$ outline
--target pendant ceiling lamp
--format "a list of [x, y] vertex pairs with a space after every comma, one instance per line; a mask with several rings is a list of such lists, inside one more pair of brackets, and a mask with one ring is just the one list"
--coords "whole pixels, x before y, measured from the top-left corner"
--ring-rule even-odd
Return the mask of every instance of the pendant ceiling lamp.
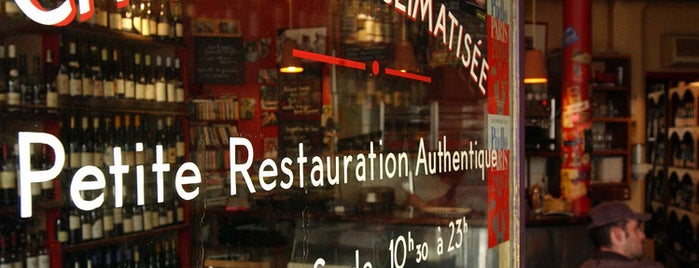
[[[547, 74], [546, 63], [543, 51], [542, 51], [533, 47], [527, 49], [525, 53], [524, 64], [524, 84], [536, 84], [547, 83]], [[532, 4], [532, 18], [533, 22], [532, 33], [532, 40], [536, 40], [536, 0], [534, 0]]]
[[[282, 55], [279, 70], [282, 73], [300, 73], [304, 71], [304, 69], [301, 60], [298, 58], [293, 56], [293, 51], [297, 46], [296, 40], [291, 39], [286, 39], [282, 45]], [[292, 9], [293, 1], [289, 0], [289, 17], [289, 29], [292, 29]]]
[[404, 19], [401, 25], [401, 40], [397, 43], [395, 48], [394, 69], [398, 70], [402, 72], [412, 72], [417, 70], [417, 63], [414, 50], [412, 45], [407, 39], [407, 31]]

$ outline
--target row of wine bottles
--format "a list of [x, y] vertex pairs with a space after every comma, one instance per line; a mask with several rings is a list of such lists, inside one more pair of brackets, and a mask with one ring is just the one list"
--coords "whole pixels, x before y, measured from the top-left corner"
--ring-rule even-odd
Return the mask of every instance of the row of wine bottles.
[[[178, 165], [185, 161], [185, 144], [181, 122], [170, 116], [164, 117], [155, 116], [151, 117], [138, 114], [116, 114], [118, 115], [88, 116], [66, 115], [60, 123], [60, 137], [66, 151], [66, 160], [63, 175], [67, 176], [81, 167], [89, 165], [105, 168], [114, 164], [113, 153], [113, 147], [121, 147], [122, 163], [131, 166], [152, 163], [156, 156], [156, 145], [163, 146], [163, 162]], [[15, 205], [19, 199], [19, 191], [17, 186], [18, 162], [17, 146], [2, 142], [0, 146], [0, 199], [0, 205]], [[53, 152], [45, 145], [35, 145], [31, 152], [32, 165], [35, 170], [46, 170], [53, 165]], [[56, 200], [55, 181], [33, 184], [32, 193], [34, 199]], [[69, 176], [60, 180], [60, 184], [68, 184]], [[143, 150], [135, 150], [138, 143], [143, 145]], [[65, 189], [60, 192], [67, 193], [68, 185], [64, 185]]]
[[44, 230], [35, 231], [29, 228], [32, 224], [24, 220], [9, 219], [0, 223], [0, 267], [31, 267], [50, 268], [50, 254], [46, 242], [46, 234]]
[[180, 60], [169, 56], [148, 54], [133, 50], [127, 51], [118, 46], [110, 47], [71, 41], [63, 46], [59, 64], [54, 63], [54, 54], [49, 48], [44, 55], [33, 55], [31, 66], [27, 61], [27, 55], [17, 51], [16, 44], [0, 45], [0, 105], [5, 104], [12, 106], [25, 105], [44, 105], [48, 107], [60, 107], [59, 96], [69, 96], [77, 98], [116, 98], [173, 103], [183, 103], [185, 94], [181, 76]]
[[177, 244], [174, 239], [161, 239], [163, 240], [145, 241], [141, 241], [125, 245], [91, 249], [88, 251], [71, 254], [64, 256], [64, 263], [63, 267], [72, 268], [94, 267], [117, 268], [124, 267], [129, 268], [152, 267], [169, 268], [182, 267], [177, 249]]
[[[182, 0], [131, 0], [127, 6], [122, 8], [117, 7], [120, 1], [104, 0], [96, 0], [90, 2], [93, 13], [91, 17], [83, 22], [76, 19], [77, 23], [119, 31], [134, 33], [146, 36], [151, 36], [163, 40], [181, 40], [184, 34]], [[0, 13], [8, 17], [19, 17], [24, 16], [22, 12], [13, 0], [2, 1]], [[40, 0], [39, 2], [46, 10], [53, 10], [64, 1], [50, 0]], [[81, 6], [79, 10], [84, 10]], [[82, 3], [75, 3], [79, 5]]]

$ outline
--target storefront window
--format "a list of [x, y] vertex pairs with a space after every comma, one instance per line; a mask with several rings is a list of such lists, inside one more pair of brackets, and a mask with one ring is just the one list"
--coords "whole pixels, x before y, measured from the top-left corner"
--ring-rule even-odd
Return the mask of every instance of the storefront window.
[[35, 2], [20, 0], [4, 2], [0, 75], [0, 218], [0, 264], [47, 265], [42, 267], [140, 266], [191, 267], [509, 267], [519, 264], [520, 211], [518, 165], [518, 32], [517, 4], [510, 1], [400, 0], [193, 1], [163, 0]]

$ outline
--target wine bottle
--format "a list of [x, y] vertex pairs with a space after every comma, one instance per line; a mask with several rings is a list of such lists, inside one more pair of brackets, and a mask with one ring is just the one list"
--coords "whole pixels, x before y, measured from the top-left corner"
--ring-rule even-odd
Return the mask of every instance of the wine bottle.
[[141, 54], [137, 51], [134, 55], [134, 68], [133, 73], [134, 71], [135, 94], [135, 100], [144, 100], [146, 93], [146, 77], [143, 68], [141, 64]]
[[55, 225], [56, 231], [56, 241], [64, 245], [68, 243], [69, 241], [69, 233], [68, 212], [64, 210], [56, 219]]
[[[143, 131], [143, 125], [141, 122], [141, 115], [137, 114], [135, 115], [134, 116], [134, 135], [135, 141], [139, 142], [144, 143], [144, 147], [148, 147], [145, 144], [144, 138], [145, 138]], [[144, 150], [137, 150], [135, 153], [135, 164], [138, 165], [142, 165], [146, 163], [145, 159], [146, 159]]]
[[170, 25], [170, 11], [167, 5], [168, 4], [167, 0], [158, 0], [159, 2], [158, 14], [156, 19], [157, 23], [157, 34], [158, 38], [162, 40], [169, 39], [171, 34]]
[[38, 233], [37, 238], [37, 244], [36, 244], [38, 255], [38, 268], [49, 268], [50, 266], [51, 261], [50, 256], [50, 252], [46, 244], [46, 234], [43, 230]]
[[151, 204], [146, 203], [142, 206], [141, 206], [143, 210], [142, 212], [143, 216], [143, 230], [145, 231], [149, 231], [158, 227], [154, 225], [153, 216], [153, 210]]
[[[51, 50], [47, 49], [45, 53], [44, 72], [44, 78], [43, 80], [44, 90], [46, 93], [46, 106], [50, 108], [58, 107], [58, 97], [59, 93], [57, 87], [57, 81], [55, 80], [58, 76], [55, 66], [53, 62], [53, 54]], [[67, 76], [63, 77], [67, 79]]]
[[87, 116], [83, 116], [81, 122], [80, 156], [81, 155], [80, 161], [82, 166], [94, 165], [94, 157], [95, 153], [94, 142], [94, 137], [91, 135], [93, 134], [89, 123], [89, 119]]
[[95, 11], [94, 12], [93, 17], [95, 21], [94, 25], [101, 27], [108, 28], [109, 26], [109, 7], [110, 3], [112, 3], [115, 1], [107, 0], [95, 0], [94, 3], [94, 7]]
[[91, 234], [91, 238], [94, 240], [98, 240], [103, 238], [104, 236], [104, 224], [103, 211], [102, 207], [98, 207], [89, 212], [90, 214], [90, 218], [92, 219]]
[[144, 219], [143, 214], [143, 210], [142, 206], [137, 204], [134, 199], [131, 206], [132, 212], [133, 233], [134, 232], [142, 232], [143, 230]]
[[69, 212], [68, 218], [69, 220], [69, 244], [76, 244], [82, 242], [82, 231], [81, 229], [82, 225], [80, 216], [80, 212], [78, 210], [76, 206], [71, 206], [68, 212]]
[[134, 32], [140, 34], [142, 34], [142, 12], [140, 0], [132, 0], [134, 1], [130, 1], [132, 16], [133, 33]]
[[101, 53], [101, 67], [100, 67], [103, 80], [104, 90], [103, 94], [105, 98], [114, 98], [116, 94], [116, 87], [114, 71], [111, 68], [115, 65], [111, 62], [110, 55], [112, 54], [110, 49], [103, 47]]
[[181, 121], [177, 120], [175, 121], [176, 125], [176, 126], [173, 134], [175, 138], [176, 156], [176, 165], [180, 165], [185, 162], [186, 151], [185, 144], [184, 135]]
[[91, 56], [92, 60], [91, 67], [92, 90], [95, 97], [105, 97], [105, 89], [104, 76], [102, 68], [102, 60], [103, 56], [101, 50], [95, 46], [91, 46]]
[[164, 102], [168, 100], [167, 92], [167, 79], [165, 75], [165, 70], [162, 64], [162, 57], [159, 55], [157, 55], [156, 58], [155, 93], [155, 100], [158, 102]]
[[161, 225], [159, 220], [158, 205], [156, 204], [150, 204], [149, 208], [151, 212], [151, 221], [153, 228], [157, 228]]
[[172, 122], [174, 117], [168, 116], [166, 119], [166, 129], [164, 135], [165, 144], [165, 148], [167, 153], [167, 163], [173, 164], [177, 162], [177, 151], [175, 137], [176, 137], [174, 133], [175, 129]]
[[[88, 241], [92, 239], [92, 229], [94, 221], [94, 219], [93, 219], [90, 211], [80, 211], [81, 235], [82, 241]], [[86, 200], [90, 200], [86, 191], [81, 193], [83, 199]]]
[[174, 74], [176, 81], [176, 102], [180, 103], [184, 103], [185, 99], [184, 86], [182, 80], [180, 66], [180, 62], [179, 58], [175, 58], [175, 67]]
[[7, 86], [8, 90], [7, 97], [7, 104], [16, 106], [21, 104], [22, 101], [21, 86], [19, 78], [19, 69], [17, 57], [16, 52], [16, 47], [13, 43], [8, 46], [8, 77]]
[[60, 57], [59, 65], [55, 80], [56, 82], [56, 89], [59, 96], [65, 96], [70, 95], [70, 71], [69, 66], [70, 68], [69, 60], [70, 56], [69, 55], [69, 51], [66, 51], [63, 40], [60, 41], [62, 54], [58, 53], [63, 57]]
[[36, 237], [31, 233], [26, 233], [26, 238], [24, 242], [24, 263], [25, 267], [29, 268], [30, 267], [34, 268], [39, 266], [38, 259], [38, 250], [37, 246]]
[[78, 170], [81, 166], [81, 160], [82, 158], [81, 153], [81, 148], [80, 143], [82, 139], [82, 136], [80, 132], [76, 127], [75, 116], [70, 116], [70, 121], [69, 142], [70, 140], [68, 151], [69, 149], [69, 168], [72, 170]]
[[156, 77], [153, 71], [152, 58], [150, 54], [145, 54], [144, 58], [145, 64], [143, 71], [143, 75], [146, 83], [144, 89], [145, 90], [144, 99], [148, 101], [154, 101], [156, 96]]
[[17, 268], [25, 266], [24, 265], [24, 260], [21, 256], [23, 252], [23, 248], [21, 247], [24, 246], [20, 244], [18, 240], [18, 232], [14, 231], [10, 233], [10, 246], [12, 249], [10, 253], [13, 267]]
[[150, 0], [141, 0], [140, 3], [140, 9], [139, 9], [141, 20], [141, 24], [140, 31], [141, 35], [146, 36], [150, 36], [152, 35], [155, 28], [151, 28], [151, 23], [152, 9]]
[[7, 98], [8, 92], [7, 83], [8, 69], [6, 57], [6, 48], [4, 45], [0, 45], [0, 105], [1, 105], [7, 104]]
[[92, 51], [96, 50], [96, 46], [92, 45], [92, 46], [85, 45], [83, 46], [79, 55], [80, 59], [80, 64], [82, 71], [81, 78], [82, 76], [82, 85], [81, 83], [82, 91], [82, 96], [86, 98], [93, 97], [94, 93], [93, 88], [92, 67], [94, 59], [93, 57], [94, 53]]
[[7, 17], [17, 17], [22, 15], [23, 14], [14, 0], [5, 0], [4, 3], [4, 12]]
[[171, 0], [170, 5], [170, 13], [172, 18], [171, 21], [171, 32], [173, 32], [173, 36], [175, 40], [179, 41], [183, 38], [184, 34], [184, 30], [182, 18], [183, 11], [182, 6], [182, 0]]
[[[135, 0], [134, 1], [130, 1], [127, 5], [120, 10], [121, 14], [120, 18], [121, 22], [121, 28], [120, 30], [124, 32], [130, 33], [135, 31], [134, 27], [133, 8], [135, 4]], [[117, 4], [116, 0], [115, 2], [115, 6]]]
[[[30, 166], [31, 170], [41, 170], [41, 154], [40, 150], [37, 154], [37, 150], [34, 150], [37, 148], [41, 149], [42, 146], [34, 145], [30, 147], [30, 156], [31, 162]], [[32, 183], [30, 189], [31, 187], [31, 195], [33, 200], [39, 200], [42, 195], [42, 190], [41, 183]], [[17, 145], [14, 149], [14, 155], [18, 157], [19, 155], [19, 149]], [[16, 173], [19, 174], [19, 171]]]
[[[112, 208], [114, 220], [114, 236], [118, 236], [123, 234], [124, 229], [123, 218], [124, 220], [123, 212], [123, 208], [114, 206]], [[123, 136], [121, 136], [122, 131], [121, 122], [121, 115], [114, 115], [114, 127], [111, 135], [113, 138], [113, 145], [120, 146], [123, 144]], [[111, 187], [111, 194], [112, 198], [122, 198], [123, 194], [118, 197], [114, 187]], [[113, 155], [109, 155], [112, 157], [107, 157], [108, 161], [112, 161], [109, 163], [114, 164]]]
[[115, 48], [112, 53], [113, 58], [112, 63], [111, 69], [113, 74], [115, 86], [114, 84], [115, 98], [122, 99], [120, 98], [125, 98], [126, 86], [126, 77], [124, 72], [124, 68], [120, 59], [120, 55], [119, 51]]
[[134, 134], [133, 130], [131, 126], [131, 117], [128, 113], [123, 116], [122, 139], [122, 143], [121, 145], [123, 161], [121, 162], [125, 165], [132, 166], [135, 164], [135, 151], [134, 147], [135, 145], [134, 138]]
[[82, 73], [80, 67], [80, 63], [77, 56], [77, 48], [75, 42], [69, 42], [69, 68], [70, 72], [69, 79], [69, 92], [70, 96], [75, 97], [82, 96]]
[[122, 29], [122, 12], [117, 6], [117, 1], [107, 1], [108, 11], [108, 20], [109, 28], [113, 30], [121, 31]]
[[172, 65], [172, 58], [170, 57], [166, 57], [165, 62], [165, 69], [164, 74], [166, 81], [166, 99], [168, 103], [175, 103], [177, 98], [176, 93], [176, 82], [177, 82], [174, 76], [174, 69]]
[[13, 159], [11, 154], [10, 149], [6, 143], [2, 143], [2, 152], [3, 160], [0, 164], [0, 187], [2, 191], [3, 200], [2, 201], [3, 205], [13, 205], [17, 203], [17, 199], [18, 197], [17, 192], [15, 160]]
[[[44, 200], [53, 200], [55, 197], [54, 180], [48, 180], [40, 184], [41, 191], [41, 195]], [[53, 161], [50, 156], [49, 149], [48, 145], [44, 144], [41, 147], [41, 157], [39, 162], [41, 163], [41, 170], [49, 170], [53, 164]]]

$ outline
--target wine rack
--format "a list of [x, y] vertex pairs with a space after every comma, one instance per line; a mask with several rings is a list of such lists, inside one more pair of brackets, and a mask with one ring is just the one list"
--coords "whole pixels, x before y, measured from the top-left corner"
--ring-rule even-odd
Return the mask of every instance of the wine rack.
[[652, 168], [646, 177], [646, 210], [654, 215], [646, 228], [646, 235], [656, 240], [656, 258], [670, 267], [699, 267], [699, 215], [699, 161], [697, 153], [699, 149], [699, 126], [697, 107], [699, 99], [699, 87], [683, 82], [678, 82], [677, 77], [667, 74], [647, 76], [646, 121], [646, 157]]
[[[13, 46], [17, 59], [8, 66], [8, 61], [3, 59], [0, 72], [0, 126], [0, 141], [10, 147], [17, 142], [17, 131], [38, 131], [52, 134], [64, 141], [69, 137], [65, 119], [73, 116], [99, 119], [101, 127], [114, 124], [103, 120], [117, 116], [142, 117], [147, 122], [174, 120], [172, 133], [177, 125], [179, 142], [174, 141], [175, 137], [168, 134], [167, 154], [177, 155], [176, 163], [182, 163], [186, 157], [184, 145], [189, 111], [185, 103], [184, 88], [187, 84], [179, 65], [185, 51], [181, 38], [175, 37], [162, 38], [153, 33], [147, 36], [142, 33], [127, 32], [103, 25], [76, 22], [66, 27], [43, 26], [17, 16], [0, 16], [0, 33], [3, 37], [2, 48]], [[146, 242], [166, 236], [177, 242], [179, 255], [178, 264], [189, 266], [189, 251], [190, 236], [188, 218], [189, 204], [178, 199], [171, 192], [166, 204], [156, 204], [167, 206], [169, 215], [183, 213], [177, 221], [165, 220], [166, 224], [160, 224], [139, 232], [104, 236], [75, 243], [59, 242], [59, 233], [65, 230], [69, 220], [65, 213], [73, 205], [68, 199], [70, 175], [76, 170], [66, 166], [59, 178], [54, 179], [48, 194], [41, 193], [34, 196], [33, 217], [20, 222], [33, 222], [30, 232], [45, 233], [45, 237], [35, 247], [47, 248], [51, 267], [61, 267], [76, 256], [101, 248], [110, 248], [141, 241]], [[83, 94], [70, 94], [59, 90], [58, 79], [61, 74], [71, 75], [60, 67], [82, 73]], [[153, 94], [130, 95], [119, 94], [117, 83], [119, 79], [132, 82], [136, 89], [140, 83]], [[19, 208], [16, 201], [4, 202], [0, 203], [0, 215], [4, 219], [19, 219]], [[147, 152], [155, 146], [156, 138], [152, 136], [157, 132], [153, 123], [149, 132], [141, 133]], [[5, 87], [10, 79], [8, 70], [18, 68], [21, 91]], [[82, 47], [78, 51], [77, 58], [72, 58], [68, 48], [71, 41]], [[126, 66], [136, 75], [119, 78], [117, 69]], [[136, 53], [143, 56], [141, 69], [136, 73], [134, 62]], [[149, 209], [142, 210], [151, 212], [158, 209], [154, 200]], [[101, 215], [96, 217], [93, 226], [100, 226]], [[64, 143], [66, 154], [70, 154], [69, 145]], [[21, 263], [25, 260], [18, 258], [11, 261]], [[12, 100], [8, 102], [8, 95], [12, 95]], [[52, 162], [52, 154], [46, 162]], [[82, 131], [78, 122], [77, 131]], [[151, 216], [153, 221], [157, 221], [156, 216]], [[146, 174], [153, 174], [147, 168]]]

